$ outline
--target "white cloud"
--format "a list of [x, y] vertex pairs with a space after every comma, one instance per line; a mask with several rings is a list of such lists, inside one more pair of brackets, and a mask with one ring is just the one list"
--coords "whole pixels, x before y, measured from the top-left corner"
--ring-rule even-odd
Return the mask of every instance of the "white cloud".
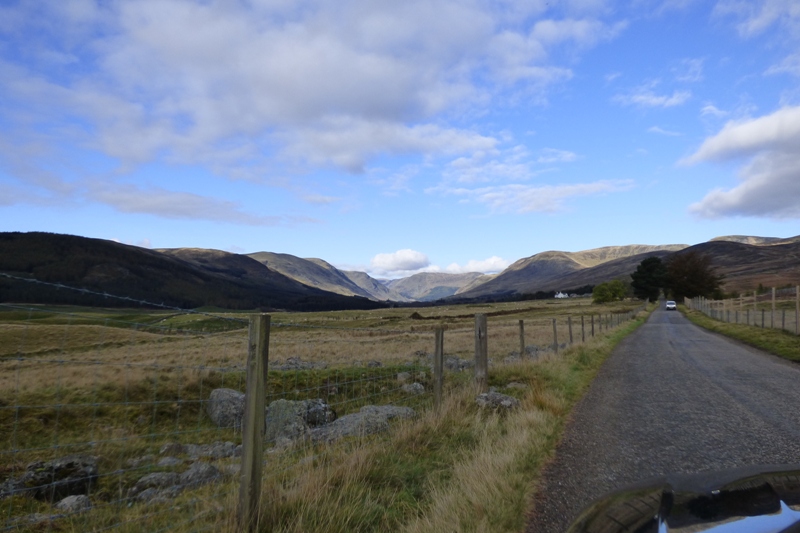
[[654, 90], [659, 83], [658, 81], [653, 81], [635, 88], [627, 94], [619, 94], [612, 99], [619, 104], [643, 107], [659, 107], [666, 108], [681, 105], [690, 99], [693, 94], [687, 90], [675, 90], [671, 94], [657, 94]]
[[762, 33], [772, 26], [777, 25], [786, 29], [795, 36], [800, 36], [800, 6], [796, 0], [719, 0], [714, 9], [714, 15], [719, 16], [732, 16], [738, 19], [737, 28], [742, 36], [749, 37]]
[[681, 136], [682, 134], [678, 132], [667, 130], [657, 126], [655, 126], [648, 128], [647, 132], [654, 133], [669, 136]]
[[690, 206], [690, 212], [705, 218], [717, 218], [737, 216], [763, 217], [781, 219], [800, 219], [800, 155], [789, 153], [767, 153], [756, 156], [742, 171], [740, 177], [742, 183], [729, 190], [718, 188], [711, 191], [700, 201]]
[[633, 183], [628, 180], [604, 180], [591, 183], [537, 186], [518, 184], [513, 184], [472, 189], [462, 188], [444, 189], [443, 193], [463, 197], [468, 200], [485, 204], [495, 213], [521, 213], [540, 212], [551, 213], [563, 210], [565, 202], [572, 198], [625, 191], [633, 188]]
[[689, 210], [700, 216], [711, 218], [730, 216], [749, 216], [779, 218], [800, 218], [800, 155], [796, 149], [800, 144], [800, 107], [785, 107], [769, 115], [753, 119], [728, 122], [719, 133], [705, 140], [696, 152], [680, 163], [693, 164], [709, 161], [721, 161], [746, 157], [752, 158], [740, 171], [740, 184], [729, 190], [718, 188], [711, 191], [699, 202], [692, 205]]
[[[47, 69], [42, 65], [17, 63], [13, 45], [7, 48], [6, 63], [18, 69], [0, 95], [31, 107], [43, 101], [48, 103], [41, 116], [78, 126], [84, 138], [70, 141], [89, 145], [132, 166], [161, 157], [219, 166], [221, 174], [234, 163], [215, 153], [224, 149], [267, 161], [277, 152], [300, 157], [314, 165], [333, 165], [359, 172], [366, 160], [379, 154], [438, 154], [451, 139], [452, 151], [469, 150], [479, 134], [433, 125], [433, 120], [448, 109], [486, 105], [491, 95], [508, 89], [533, 91], [540, 100], [550, 85], [571, 78], [571, 71], [551, 59], [551, 48], [568, 43], [583, 49], [615, 37], [625, 26], [601, 21], [594, 3], [571, 5], [570, 18], [537, 20], [546, 8], [544, 2], [511, 2], [502, 6], [451, 0], [410, 0], [406, 2], [365, 2], [360, 0], [289, 2], [230, 2], [226, 0], [110, 1], [101, 5], [87, 0], [63, 1], [58, 9], [20, 7], [4, 14], [21, 25], [15, 29], [26, 47], [40, 47], [46, 55], [80, 61], [80, 69]], [[54, 35], [47, 39], [25, 29], [44, 25]], [[495, 86], [482, 84], [489, 76]]]
[[688, 83], [698, 82], [703, 80], [703, 75], [704, 59], [700, 58], [694, 58], [692, 59], [685, 59], [680, 62], [679, 66], [673, 69], [674, 74], [677, 81]]
[[370, 272], [379, 275], [392, 275], [410, 272], [417, 272], [431, 266], [428, 258], [424, 253], [409, 249], [405, 249], [390, 253], [386, 253], [378, 254], [371, 259], [370, 266]]
[[124, 213], [147, 214], [172, 219], [209, 220], [213, 221], [256, 226], [276, 226], [299, 222], [311, 222], [311, 219], [294, 219], [277, 216], [267, 216], [250, 214], [242, 210], [240, 205], [234, 202], [205, 197], [193, 193], [169, 191], [158, 187], [141, 188], [130, 184], [113, 185], [102, 183], [94, 183], [86, 196], [90, 199], [100, 202]]
[[766, 75], [785, 74], [789, 74], [795, 76], [800, 76], [800, 53], [795, 53], [797, 54], [790, 55], [785, 58], [779, 63], [768, 68], [765, 72]]
[[702, 161], [730, 159], [753, 154], [762, 150], [796, 151], [800, 143], [800, 106], [796, 107], [785, 107], [769, 115], [753, 119], [728, 122], [719, 133], [705, 140], [697, 151], [682, 162], [691, 164]]
[[483, 260], [470, 260], [465, 265], [461, 265], [454, 263], [444, 268], [444, 272], [456, 274], [475, 272], [490, 273], [498, 273], [506, 269], [512, 263], [497, 256], [493, 256]]
[[719, 118], [727, 116], [729, 114], [727, 111], [721, 110], [715, 106], [711, 104], [706, 104], [701, 110], [701, 116], [711, 116]]
[[578, 159], [577, 154], [569, 151], [550, 148], [541, 149], [540, 155], [537, 160], [537, 163], [551, 163], [572, 162]]

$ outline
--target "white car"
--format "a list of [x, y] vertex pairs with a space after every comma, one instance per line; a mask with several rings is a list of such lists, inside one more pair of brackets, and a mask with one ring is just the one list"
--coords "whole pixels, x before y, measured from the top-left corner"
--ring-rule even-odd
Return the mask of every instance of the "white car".
[[666, 310], [677, 310], [677, 306], [675, 301], [667, 301], [665, 307]]

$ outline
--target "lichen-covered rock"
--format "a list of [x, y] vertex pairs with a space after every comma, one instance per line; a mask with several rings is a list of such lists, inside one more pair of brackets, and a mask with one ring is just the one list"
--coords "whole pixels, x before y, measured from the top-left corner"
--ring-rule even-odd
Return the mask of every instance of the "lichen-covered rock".
[[280, 446], [285, 446], [294, 441], [309, 437], [312, 428], [326, 425], [336, 420], [336, 414], [330, 406], [321, 399], [294, 401], [280, 399], [271, 403], [267, 410], [265, 440], [269, 442], [273, 442]]
[[182, 487], [194, 487], [206, 484], [217, 480], [223, 475], [217, 468], [210, 464], [202, 462], [196, 462], [188, 470], [180, 474], [179, 483]]
[[311, 433], [312, 440], [316, 442], [331, 442], [345, 437], [364, 436], [389, 430], [388, 418], [382, 414], [370, 411], [366, 412], [353, 413], [339, 418], [330, 424], [315, 428]]
[[388, 420], [395, 418], [402, 418], [406, 419], [414, 417], [416, 413], [412, 408], [404, 406], [386, 405], [368, 405], [361, 408], [359, 412], [366, 413], [374, 413], [384, 417]]
[[46, 462], [38, 461], [28, 465], [24, 474], [15, 484], [21, 492], [30, 494], [37, 499], [52, 502], [56, 502], [72, 495], [88, 494], [96, 483], [98, 475], [97, 460], [93, 457], [85, 455], [72, 455]]
[[64, 513], [73, 514], [81, 512], [90, 509], [92, 505], [88, 496], [84, 495], [71, 495], [61, 500], [55, 505], [56, 509]]
[[212, 421], [219, 427], [226, 428], [241, 428], [242, 420], [244, 415], [245, 403], [245, 394], [231, 389], [223, 388], [212, 390], [205, 408]]
[[520, 404], [519, 400], [510, 396], [495, 392], [489, 392], [477, 395], [476, 402], [481, 408], [489, 408], [495, 410], [510, 410], [518, 408]]
[[405, 392], [416, 395], [425, 393], [425, 389], [423, 385], [417, 382], [409, 384], [404, 384], [401, 389]]

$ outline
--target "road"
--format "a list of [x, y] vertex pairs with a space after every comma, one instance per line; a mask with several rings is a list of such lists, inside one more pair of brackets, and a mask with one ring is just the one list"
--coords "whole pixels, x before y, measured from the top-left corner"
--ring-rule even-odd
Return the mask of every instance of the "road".
[[530, 533], [562, 533], [586, 505], [607, 492], [623, 485], [664, 474], [697, 472], [751, 465], [800, 463], [800, 366], [748, 347], [694, 326], [682, 314], [662, 308], [654, 312], [646, 323], [620, 343], [604, 364], [586, 395], [576, 407], [553, 461], [545, 471], [542, 489], [537, 499], [526, 531]]

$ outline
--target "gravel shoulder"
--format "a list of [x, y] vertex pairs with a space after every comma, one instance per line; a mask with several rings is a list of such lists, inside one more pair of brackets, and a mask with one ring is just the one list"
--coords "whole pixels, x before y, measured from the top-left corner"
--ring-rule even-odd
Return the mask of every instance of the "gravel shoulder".
[[562, 533], [584, 508], [597, 498], [621, 486], [664, 474], [698, 472], [753, 465], [799, 463], [800, 459], [800, 366], [745, 346], [697, 327], [679, 313], [657, 309], [643, 326], [621, 342], [604, 364], [586, 395], [577, 405], [553, 460], [547, 467], [526, 531], [530, 533]]

